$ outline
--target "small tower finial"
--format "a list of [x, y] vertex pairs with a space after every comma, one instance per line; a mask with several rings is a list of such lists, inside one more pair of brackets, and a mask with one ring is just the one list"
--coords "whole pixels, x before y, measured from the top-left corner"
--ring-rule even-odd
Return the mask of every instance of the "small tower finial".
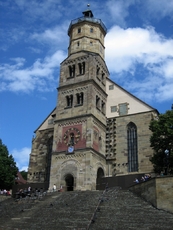
[[90, 4], [87, 4], [87, 7], [90, 7]]

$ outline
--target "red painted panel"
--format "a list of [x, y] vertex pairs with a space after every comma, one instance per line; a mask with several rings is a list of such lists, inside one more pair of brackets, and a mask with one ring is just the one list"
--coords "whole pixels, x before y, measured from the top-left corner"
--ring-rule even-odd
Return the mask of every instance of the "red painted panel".
[[[63, 151], [67, 151], [68, 143], [68, 138], [70, 134], [70, 133], [74, 133], [75, 138], [74, 140], [76, 144], [74, 145], [75, 149], [79, 149], [87, 147], [86, 146], [86, 138], [83, 137], [82, 128], [82, 124], [77, 124], [79, 125], [67, 126], [62, 128], [62, 138], [57, 144], [57, 150], [55, 150], [59, 152]], [[80, 132], [80, 137], [78, 132], [78, 131]], [[64, 137], [68, 137], [66, 138], [64, 140]], [[65, 142], [66, 140], [66, 144]]]

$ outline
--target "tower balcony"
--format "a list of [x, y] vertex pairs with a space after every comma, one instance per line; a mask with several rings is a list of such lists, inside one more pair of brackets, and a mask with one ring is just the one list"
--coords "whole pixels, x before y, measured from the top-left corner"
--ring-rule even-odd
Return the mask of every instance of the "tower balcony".
[[84, 22], [88, 22], [100, 25], [104, 31], [106, 35], [107, 31], [107, 29], [103, 22], [102, 23], [101, 19], [97, 19], [92, 17], [81, 17], [73, 20], [72, 20], [69, 26], [68, 33], [68, 35], [70, 35], [70, 31], [72, 26], [79, 23]]

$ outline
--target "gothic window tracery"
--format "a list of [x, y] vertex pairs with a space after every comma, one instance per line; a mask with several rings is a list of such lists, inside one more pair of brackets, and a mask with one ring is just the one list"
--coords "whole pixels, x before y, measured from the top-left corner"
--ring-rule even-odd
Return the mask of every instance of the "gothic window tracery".
[[137, 140], [137, 129], [136, 125], [132, 122], [130, 122], [127, 127], [127, 141], [128, 147], [127, 145], [128, 149], [128, 171], [130, 172], [134, 172], [138, 171], [138, 157]]

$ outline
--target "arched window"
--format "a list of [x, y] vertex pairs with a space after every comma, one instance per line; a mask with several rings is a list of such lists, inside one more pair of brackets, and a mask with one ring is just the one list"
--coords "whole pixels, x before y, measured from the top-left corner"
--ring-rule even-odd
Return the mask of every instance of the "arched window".
[[105, 84], [105, 73], [103, 71], [101, 77], [102, 75], [102, 83]]
[[73, 95], [68, 95], [70, 96], [66, 96], [67, 107], [72, 107], [73, 101]]
[[134, 172], [138, 171], [138, 157], [137, 140], [137, 128], [135, 124], [131, 122], [130, 122], [127, 127], [127, 141], [128, 147], [127, 145], [128, 149], [128, 171], [130, 172]]
[[96, 70], [96, 74], [98, 77], [100, 69], [100, 68], [97, 64]]
[[77, 105], [83, 105], [83, 92], [76, 94], [77, 100]]
[[85, 74], [85, 62], [81, 62], [83, 63], [78, 63], [79, 71], [79, 75], [81, 75]]
[[100, 99], [96, 94], [96, 108], [100, 110]]
[[101, 106], [101, 110], [104, 115], [105, 115], [105, 103], [106, 102], [102, 101]]
[[70, 78], [73, 78], [75, 75], [75, 65], [71, 65], [70, 67], [69, 65], [69, 72]]

